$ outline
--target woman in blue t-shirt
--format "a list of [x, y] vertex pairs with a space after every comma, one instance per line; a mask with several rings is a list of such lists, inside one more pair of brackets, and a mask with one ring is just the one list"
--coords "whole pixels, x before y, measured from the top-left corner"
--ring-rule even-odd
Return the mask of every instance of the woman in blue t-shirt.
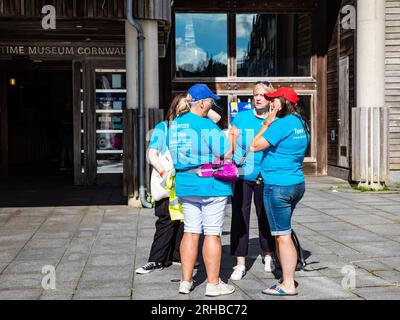
[[295, 91], [289, 88], [280, 88], [274, 93], [266, 94], [267, 98], [272, 99], [272, 111], [269, 117], [270, 127], [266, 124], [259, 134], [255, 137], [251, 150], [252, 152], [264, 151], [264, 156], [261, 166], [261, 172], [264, 182], [264, 202], [272, 235], [276, 238], [277, 246], [277, 253], [282, 267], [283, 277], [281, 283], [263, 291], [263, 294], [279, 296], [297, 295], [294, 278], [297, 261], [297, 253], [291, 236], [292, 232], [291, 221], [294, 209], [305, 193], [305, 181], [302, 166], [310, 138], [307, 125], [301, 116], [297, 104], [299, 99]]
[[[174, 263], [180, 263], [180, 254], [179, 249], [181, 240], [183, 236], [183, 223], [179, 221], [172, 221], [170, 217], [169, 208], [169, 198], [164, 198], [155, 202], [155, 214], [158, 218], [155, 224], [155, 230], [154, 239], [152, 244], [148, 262], [136, 270], [136, 274], [147, 274], [156, 270], [160, 270]], [[163, 177], [167, 174], [167, 170], [163, 166], [159, 159], [159, 153], [164, 154], [167, 150], [167, 133], [169, 125], [175, 118], [190, 111], [190, 106], [187, 98], [187, 94], [179, 94], [173, 100], [167, 114], [167, 120], [157, 124], [154, 129], [151, 137], [148, 149], [148, 159], [153, 168]]]
[[205, 84], [196, 84], [187, 91], [191, 97], [191, 111], [182, 116], [175, 119], [171, 125], [168, 134], [168, 145], [176, 171], [175, 189], [182, 205], [184, 216], [184, 234], [180, 249], [182, 265], [182, 275], [179, 290], [181, 294], [189, 294], [194, 287], [193, 278], [193, 269], [198, 253], [200, 235], [204, 233], [204, 241], [202, 250], [208, 281], [205, 294], [212, 297], [234, 293], [235, 288], [221, 281], [220, 277], [221, 253], [222, 255], [221, 237], [228, 197], [232, 195], [232, 183], [218, 180], [212, 176], [207, 177], [202, 175], [199, 168], [203, 165], [212, 163], [216, 158], [227, 157], [232, 153], [231, 146], [226, 136], [214, 122], [207, 118], [215, 100], [220, 100], [219, 96], [215, 95]]
[[[230, 279], [236, 281], [241, 280], [246, 273], [245, 258], [248, 254], [249, 240], [250, 214], [253, 194], [256, 215], [258, 220], [259, 238], [260, 245], [264, 262], [264, 270], [270, 273], [273, 269], [272, 253], [274, 250], [274, 240], [270, 232], [263, 202], [263, 183], [261, 180], [261, 165], [263, 154], [261, 151], [256, 153], [249, 153], [239, 169], [240, 174], [239, 179], [235, 182], [234, 193], [232, 197], [232, 215], [231, 224], [230, 247], [231, 255], [236, 257], [236, 265]], [[270, 93], [275, 91], [272, 85], [266, 82], [259, 82], [254, 86], [253, 95], [253, 108], [249, 110], [243, 111], [237, 114], [232, 123], [232, 128], [229, 134], [230, 140], [235, 144], [234, 155], [234, 160], [238, 165], [241, 161], [255, 136], [262, 127], [268, 116], [270, 102], [265, 97], [265, 93]]]

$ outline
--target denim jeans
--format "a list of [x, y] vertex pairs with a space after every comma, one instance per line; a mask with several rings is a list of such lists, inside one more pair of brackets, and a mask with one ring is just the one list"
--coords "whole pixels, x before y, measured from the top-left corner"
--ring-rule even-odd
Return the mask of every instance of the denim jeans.
[[292, 231], [291, 220], [295, 207], [302, 198], [305, 192], [305, 182], [299, 184], [288, 186], [264, 185], [264, 202], [267, 216], [270, 226], [272, 236], [290, 235]]

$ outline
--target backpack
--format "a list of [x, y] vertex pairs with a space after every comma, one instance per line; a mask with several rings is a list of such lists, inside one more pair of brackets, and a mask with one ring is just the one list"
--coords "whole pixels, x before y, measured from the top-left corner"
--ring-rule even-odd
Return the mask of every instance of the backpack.
[[[304, 254], [304, 252], [300, 244], [300, 242], [294, 230], [292, 230], [292, 234], [291, 234], [293, 242], [297, 252], [297, 260], [296, 271], [303, 271], [307, 272], [323, 270], [324, 269], [328, 269], [325, 267], [317, 269], [306, 269], [307, 266], [313, 264], [320, 263], [315, 261], [316, 262], [307, 263]], [[281, 269], [281, 265], [278, 257], [274, 251], [274, 257], [273, 257], [275, 264], [275, 266], [279, 269]]]

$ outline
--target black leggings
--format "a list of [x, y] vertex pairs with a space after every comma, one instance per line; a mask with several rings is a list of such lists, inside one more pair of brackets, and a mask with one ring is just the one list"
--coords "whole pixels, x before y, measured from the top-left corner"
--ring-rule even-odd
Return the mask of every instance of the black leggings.
[[183, 236], [184, 224], [179, 221], [171, 221], [169, 211], [169, 199], [165, 198], [155, 203], [155, 214], [158, 218], [155, 225], [156, 229], [148, 261], [161, 263], [165, 266], [171, 265], [171, 261], [180, 261], [180, 254], [179, 249], [181, 240]]
[[234, 194], [232, 198], [232, 210], [230, 247], [232, 256], [246, 257], [248, 253], [250, 217], [252, 197], [254, 193], [254, 203], [258, 220], [259, 234], [259, 241], [261, 248], [264, 252], [273, 252], [275, 247], [275, 243], [274, 239], [271, 235], [263, 201], [263, 184], [238, 179], [235, 183], [235, 187]]

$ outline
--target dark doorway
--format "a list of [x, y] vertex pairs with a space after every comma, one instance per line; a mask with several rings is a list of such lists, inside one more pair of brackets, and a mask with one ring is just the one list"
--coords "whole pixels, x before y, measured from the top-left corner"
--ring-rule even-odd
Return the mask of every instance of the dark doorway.
[[9, 80], [8, 99], [8, 144], [9, 166], [9, 177], [16, 182], [21, 181], [27, 182], [31, 181], [35, 184], [48, 183], [53, 180], [73, 185], [73, 136], [72, 81], [72, 71], [71, 62], [33, 62], [22, 66], [20, 65], [9, 69], [8, 76]]

